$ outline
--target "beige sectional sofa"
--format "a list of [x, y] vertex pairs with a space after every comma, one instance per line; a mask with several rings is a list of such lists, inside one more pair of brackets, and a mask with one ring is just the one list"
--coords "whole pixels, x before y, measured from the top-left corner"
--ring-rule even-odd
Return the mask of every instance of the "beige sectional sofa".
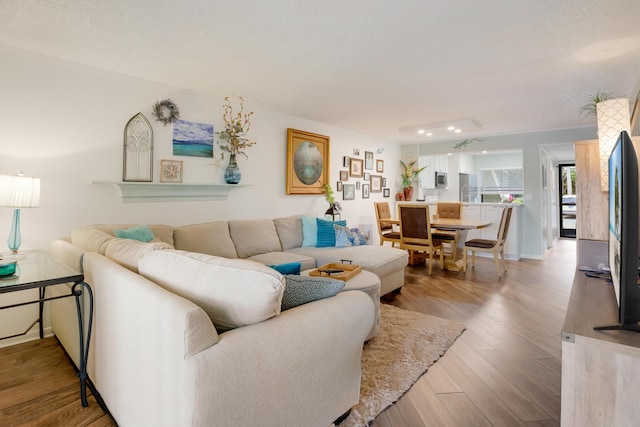
[[[285, 278], [265, 265], [299, 261], [304, 269], [343, 259], [349, 259], [380, 276], [386, 293], [401, 286], [407, 254], [391, 247], [365, 246], [341, 248], [302, 247], [300, 216], [272, 220], [223, 221], [183, 226], [149, 225], [157, 240], [149, 243], [113, 238], [114, 229], [126, 229], [129, 225], [99, 225], [73, 232], [70, 238], [53, 241], [50, 249], [57, 258], [74, 267], [82, 268], [95, 296], [94, 324], [88, 364], [88, 376], [120, 426], [327, 426], [359, 401], [360, 371], [362, 343], [374, 324], [375, 308], [367, 295], [358, 291], [349, 291], [280, 312], [279, 303]], [[70, 298], [50, 302], [52, 329], [71, 357], [78, 365], [77, 322], [74, 303]], [[202, 300], [198, 289], [209, 289], [202, 281], [217, 287], [220, 300]], [[215, 309], [226, 310], [220, 318]]]

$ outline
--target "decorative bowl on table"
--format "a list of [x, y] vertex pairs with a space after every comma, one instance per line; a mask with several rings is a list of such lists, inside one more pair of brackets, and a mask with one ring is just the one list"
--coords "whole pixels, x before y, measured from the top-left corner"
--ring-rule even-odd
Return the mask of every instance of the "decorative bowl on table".
[[1, 260], [0, 258], [0, 277], [15, 275], [17, 262], [16, 260], [7, 261], [9, 260]]

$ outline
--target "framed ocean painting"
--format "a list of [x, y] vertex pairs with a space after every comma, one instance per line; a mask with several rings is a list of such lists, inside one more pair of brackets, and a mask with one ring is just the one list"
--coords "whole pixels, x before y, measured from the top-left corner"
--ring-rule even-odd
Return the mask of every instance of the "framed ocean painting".
[[176, 119], [173, 122], [173, 155], [199, 157], [213, 157], [213, 151], [214, 129], [212, 124], [199, 123]]

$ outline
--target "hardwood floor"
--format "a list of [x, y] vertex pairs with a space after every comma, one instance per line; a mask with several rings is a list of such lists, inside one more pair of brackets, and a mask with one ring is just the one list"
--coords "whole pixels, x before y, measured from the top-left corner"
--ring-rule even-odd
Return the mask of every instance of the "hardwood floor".
[[[424, 266], [406, 267], [403, 292], [383, 298], [385, 303], [458, 321], [468, 328], [449, 350], [400, 400], [378, 416], [374, 422], [374, 427], [501, 426], [547, 427], [560, 425], [561, 331], [575, 267], [575, 240], [559, 240], [545, 261], [522, 260], [518, 262], [507, 262], [508, 273], [499, 281], [493, 260], [478, 258], [475, 270], [470, 269], [466, 272], [441, 272], [437, 267], [429, 277]], [[94, 398], [90, 396], [88, 408], [81, 408], [78, 381], [63, 350], [55, 337], [0, 349], [0, 426], [115, 426], [114, 422], [102, 411]]]
[[385, 297], [382, 301], [404, 308], [458, 321], [468, 328], [442, 358], [395, 404], [379, 415], [373, 423], [374, 427], [469, 426], [560, 426], [561, 352], [560, 335], [575, 269], [575, 240], [559, 240], [545, 261], [522, 260], [518, 262], [507, 262], [508, 273], [499, 281], [492, 259], [478, 259], [475, 270], [468, 269], [467, 273], [434, 270], [431, 277], [427, 276], [425, 267], [407, 267], [405, 275], [405, 285], [400, 294]]

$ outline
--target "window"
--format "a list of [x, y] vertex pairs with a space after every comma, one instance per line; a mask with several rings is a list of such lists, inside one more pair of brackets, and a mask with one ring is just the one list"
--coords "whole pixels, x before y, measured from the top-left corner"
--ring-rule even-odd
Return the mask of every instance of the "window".
[[522, 200], [524, 191], [523, 184], [523, 168], [498, 168], [494, 169], [480, 169], [480, 192], [483, 201], [487, 202], [491, 201], [498, 202], [517, 201]]

